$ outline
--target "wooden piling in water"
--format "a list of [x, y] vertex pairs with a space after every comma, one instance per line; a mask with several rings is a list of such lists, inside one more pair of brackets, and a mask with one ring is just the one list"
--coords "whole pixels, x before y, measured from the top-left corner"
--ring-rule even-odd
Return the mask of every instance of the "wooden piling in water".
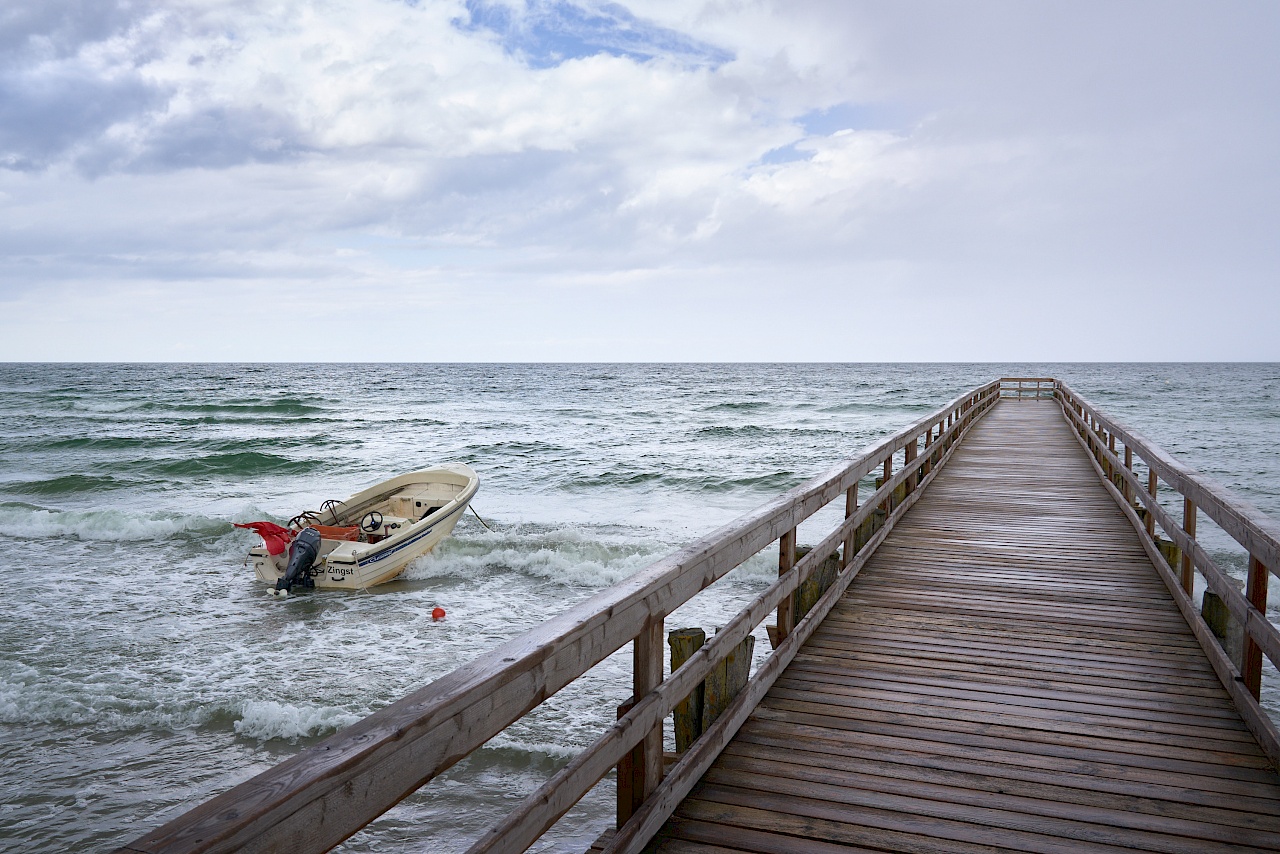
[[[793, 625], [802, 619], [834, 581], [840, 569], [840, 557], [838, 553], [832, 553], [823, 562], [801, 585], [793, 598]], [[811, 552], [811, 547], [799, 547], [796, 551], [796, 561]]]
[[1201, 614], [1206, 623], [1231, 661], [1239, 671], [1243, 672], [1244, 634], [1243, 629], [1238, 622], [1232, 617], [1226, 604], [1214, 591], [1206, 590], [1202, 599]]
[[754, 636], [749, 635], [711, 670], [703, 684], [704, 694], [702, 709], [701, 733], [709, 729], [724, 711], [736, 695], [746, 683], [755, 641]]
[[[702, 683], [673, 709], [676, 750], [678, 754], [686, 751], [715, 721], [748, 681], [755, 640], [750, 634], [723, 659], [715, 665]], [[685, 628], [671, 631], [668, 636], [671, 653], [671, 664], [673, 672], [690, 659], [706, 642], [706, 632], [700, 628]]]
[[[686, 751], [702, 732], [702, 726], [704, 699], [704, 686], [701, 682], [690, 695], [677, 704], [673, 712], [676, 750], [679, 754]], [[673, 672], [681, 666], [705, 643], [706, 637], [705, 631], [700, 628], [683, 628], [670, 631], [667, 639], [671, 650], [671, 668]]]

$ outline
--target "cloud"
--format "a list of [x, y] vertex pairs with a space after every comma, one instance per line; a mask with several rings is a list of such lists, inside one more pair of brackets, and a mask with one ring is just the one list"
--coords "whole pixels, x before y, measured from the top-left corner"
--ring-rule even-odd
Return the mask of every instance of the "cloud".
[[[628, 352], [649, 358], [750, 354], [721, 323], [767, 335], [780, 293], [819, 316], [865, 316], [864, 305], [906, 318], [926, 296], [960, 300], [922, 321], [942, 341], [945, 322], [979, 323], [1021, 302], [1061, 317], [1061, 302], [1097, 291], [1172, 307], [1214, 289], [1213, 341], [1254, 328], [1272, 307], [1277, 261], [1280, 62], [1272, 49], [1280, 14], [1265, 4], [1211, 10], [1184, 3], [1074, 4], [789, 2], [603, 3], [594, 0], [284, 1], [269, 5], [239, 0], [98, 3], [51, 0], [0, 14], [0, 299], [7, 307], [5, 358], [43, 357], [39, 293], [64, 301], [95, 287], [155, 311], [194, 303], [218, 330], [202, 341], [211, 354], [233, 339], [272, 359], [270, 343], [242, 338], [230, 314], [209, 307], [252, 283], [294, 301], [304, 292], [339, 326], [352, 305], [398, 305], [405, 319], [480, 312], [510, 343], [503, 358], [543, 358], [537, 341], [556, 341], [556, 358], [571, 358], [577, 328], [593, 327], [580, 357], [598, 355], [604, 317], [638, 323]], [[868, 323], [872, 336], [831, 345], [829, 358], [889, 358], [892, 325]], [[708, 343], [702, 352], [660, 330], [682, 325], [646, 308], [657, 298], [695, 314], [687, 333]], [[136, 351], [129, 335], [83, 356]], [[757, 358], [786, 358], [787, 346], [774, 344]], [[543, 338], [518, 329], [523, 319], [549, 331]], [[63, 323], [90, 316], [59, 307]], [[1080, 333], [1051, 331], [1067, 347]]]
[[128, 9], [114, 3], [76, 2], [14, 5], [0, 16], [0, 120], [0, 168], [24, 170], [41, 169], [63, 157], [77, 144], [100, 135], [114, 126], [162, 108], [168, 92], [145, 78], [129, 63], [121, 63], [115, 46], [120, 36], [137, 22]]

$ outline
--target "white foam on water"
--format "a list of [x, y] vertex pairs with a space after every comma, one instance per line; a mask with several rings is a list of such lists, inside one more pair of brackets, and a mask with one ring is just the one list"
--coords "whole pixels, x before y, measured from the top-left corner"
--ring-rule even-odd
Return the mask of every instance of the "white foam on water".
[[573, 586], [597, 588], [616, 583], [655, 561], [671, 549], [651, 540], [631, 541], [606, 540], [599, 535], [576, 527], [555, 528], [551, 530], [526, 530], [519, 528], [446, 541], [431, 553], [411, 563], [404, 576], [408, 580], [447, 578], [476, 579], [489, 574], [514, 573]]
[[543, 756], [559, 760], [571, 759], [581, 753], [581, 748], [575, 745], [540, 740], [532, 741], [510, 735], [506, 732], [502, 732], [490, 739], [484, 746], [484, 750], [508, 750], [523, 754], [529, 754], [533, 756]]
[[361, 716], [344, 709], [332, 706], [294, 705], [271, 701], [252, 700], [244, 702], [240, 710], [241, 718], [234, 723], [234, 729], [237, 734], [263, 741], [282, 739], [293, 742], [302, 737], [311, 737], [334, 732], [360, 720]]
[[126, 731], [144, 729], [179, 730], [201, 725], [213, 719], [220, 710], [194, 701], [161, 696], [130, 694], [132, 686], [117, 683], [73, 684], [61, 679], [43, 676], [28, 666], [19, 664], [11, 666], [8, 673], [0, 674], [0, 724], [55, 724], [81, 726], [97, 732]]
[[363, 717], [343, 707], [264, 700], [236, 700], [229, 696], [202, 701], [199, 697], [157, 694], [128, 696], [124, 685], [71, 685], [55, 679], [41, 679], [33, 668], [17, 665], [10, 674], [0, 675], [0, 724], [54, 724], [79, 726], [95, 732], [123, 732], [139, 730], [181, 730], [214, 724], [232, 717], [234, 733], [261, 741], [296, 739], [332, 733]]
[[53, 510], [22, 505], [0, 506], [0, 535], [20, 539], [42, 539], [74, 537], [91, 541], [142, 541], [160, 539], [179, 533], [193, 533], [213, 535], [227, 532], [229, 525], [227, 521], [200, 515], [189, 515], [160, 512], [128, 512], [111, 509], [76, 511]]

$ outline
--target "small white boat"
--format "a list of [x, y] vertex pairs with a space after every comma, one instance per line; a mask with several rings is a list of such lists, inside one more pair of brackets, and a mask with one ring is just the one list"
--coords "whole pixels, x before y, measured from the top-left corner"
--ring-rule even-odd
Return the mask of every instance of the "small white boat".
[[449, 463], [429, 469], [401, 475], [361, 491], [344, 501], [326, 500], [317, 511], [305, 511], [292, 519], [287, 528], [263, 522], [240, 525], [260, 532], [264, 541], [248, 553], [258, 579], [274, 586], [273, 592], [287, 594], [293, 586], [326, 588], [363, 589], [392, 580], [414, 559], [425, 554], [451, 533], [480, 485], [476, 473], [465, 464]]

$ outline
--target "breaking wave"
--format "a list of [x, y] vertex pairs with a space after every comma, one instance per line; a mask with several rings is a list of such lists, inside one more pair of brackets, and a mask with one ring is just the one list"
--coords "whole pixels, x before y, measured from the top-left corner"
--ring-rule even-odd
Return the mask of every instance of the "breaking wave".
[[597, 488], [620, 488], [644, 486], [669, 488], [683, 493], [701, 493], [724, 494], [748, 489], [775, 492], [787, 490], [802, 482], [804, 478], [794, 472], [783, 470], [747, 476], [731, 477], [716, 474], [682, 473], [665, 470], [637, 471], [630, 472], [614, 470], [588, 476], [577, 476], [566, 479], [562, 485], [566, 489]]
[[363, 717], [345, 708], [302, 703], [292, 704], [268, 700], [238, 700], [230, 698], [209, 702], [198, 696], [144, 696], [122, 676], [118, 685], [101, 682], [76, 685], [40, 677], [33, 668], [18, 664], [8, 675], [0, 675], [0, 724], [58, 724], [84, 727], [96, 733], [159, 729], [174, 731], [205, 726], [222, 727], [229, 725], [236, 734], [261, 741], [280, 740], [295, 741], [336, 732]]
[[534, 526], [520, 526], [514, 529], [465, 537], [456, 534], [431, 553], [413, 562], [403, 576], [409, 580], [451, 577], [476, 578], [490, 574], [515, 573], [576, 587], [597, 588], [618, 582], [651, 563], [671, 549], [659, 543], [607, 542], [587, 531], [570, 527], [547, 530]]
[[237, 734], [262, 741], [281, 739], [295, 741], [300, 738], [313, 737], [334, 732], [360, 720], [361, 716], [344, 709], [332, 706], [294, 705], [271, 701], [250, 700], [243, 703], [240, 709], [240, 719], [235, 721], [233, 728]]
[[83, 540], [106, 541], [139, 541], [159, 539], [182, 533], [208, 536], [226, 534], [233, 530], [227, 521], [204, 516], [163, 513], [139, 513], [106, 509], [81, 511], [52, 510], [28, 504], [12, 502], [0, 504], [0, 535], [21, 539], [40, 539], [73, 537]]

